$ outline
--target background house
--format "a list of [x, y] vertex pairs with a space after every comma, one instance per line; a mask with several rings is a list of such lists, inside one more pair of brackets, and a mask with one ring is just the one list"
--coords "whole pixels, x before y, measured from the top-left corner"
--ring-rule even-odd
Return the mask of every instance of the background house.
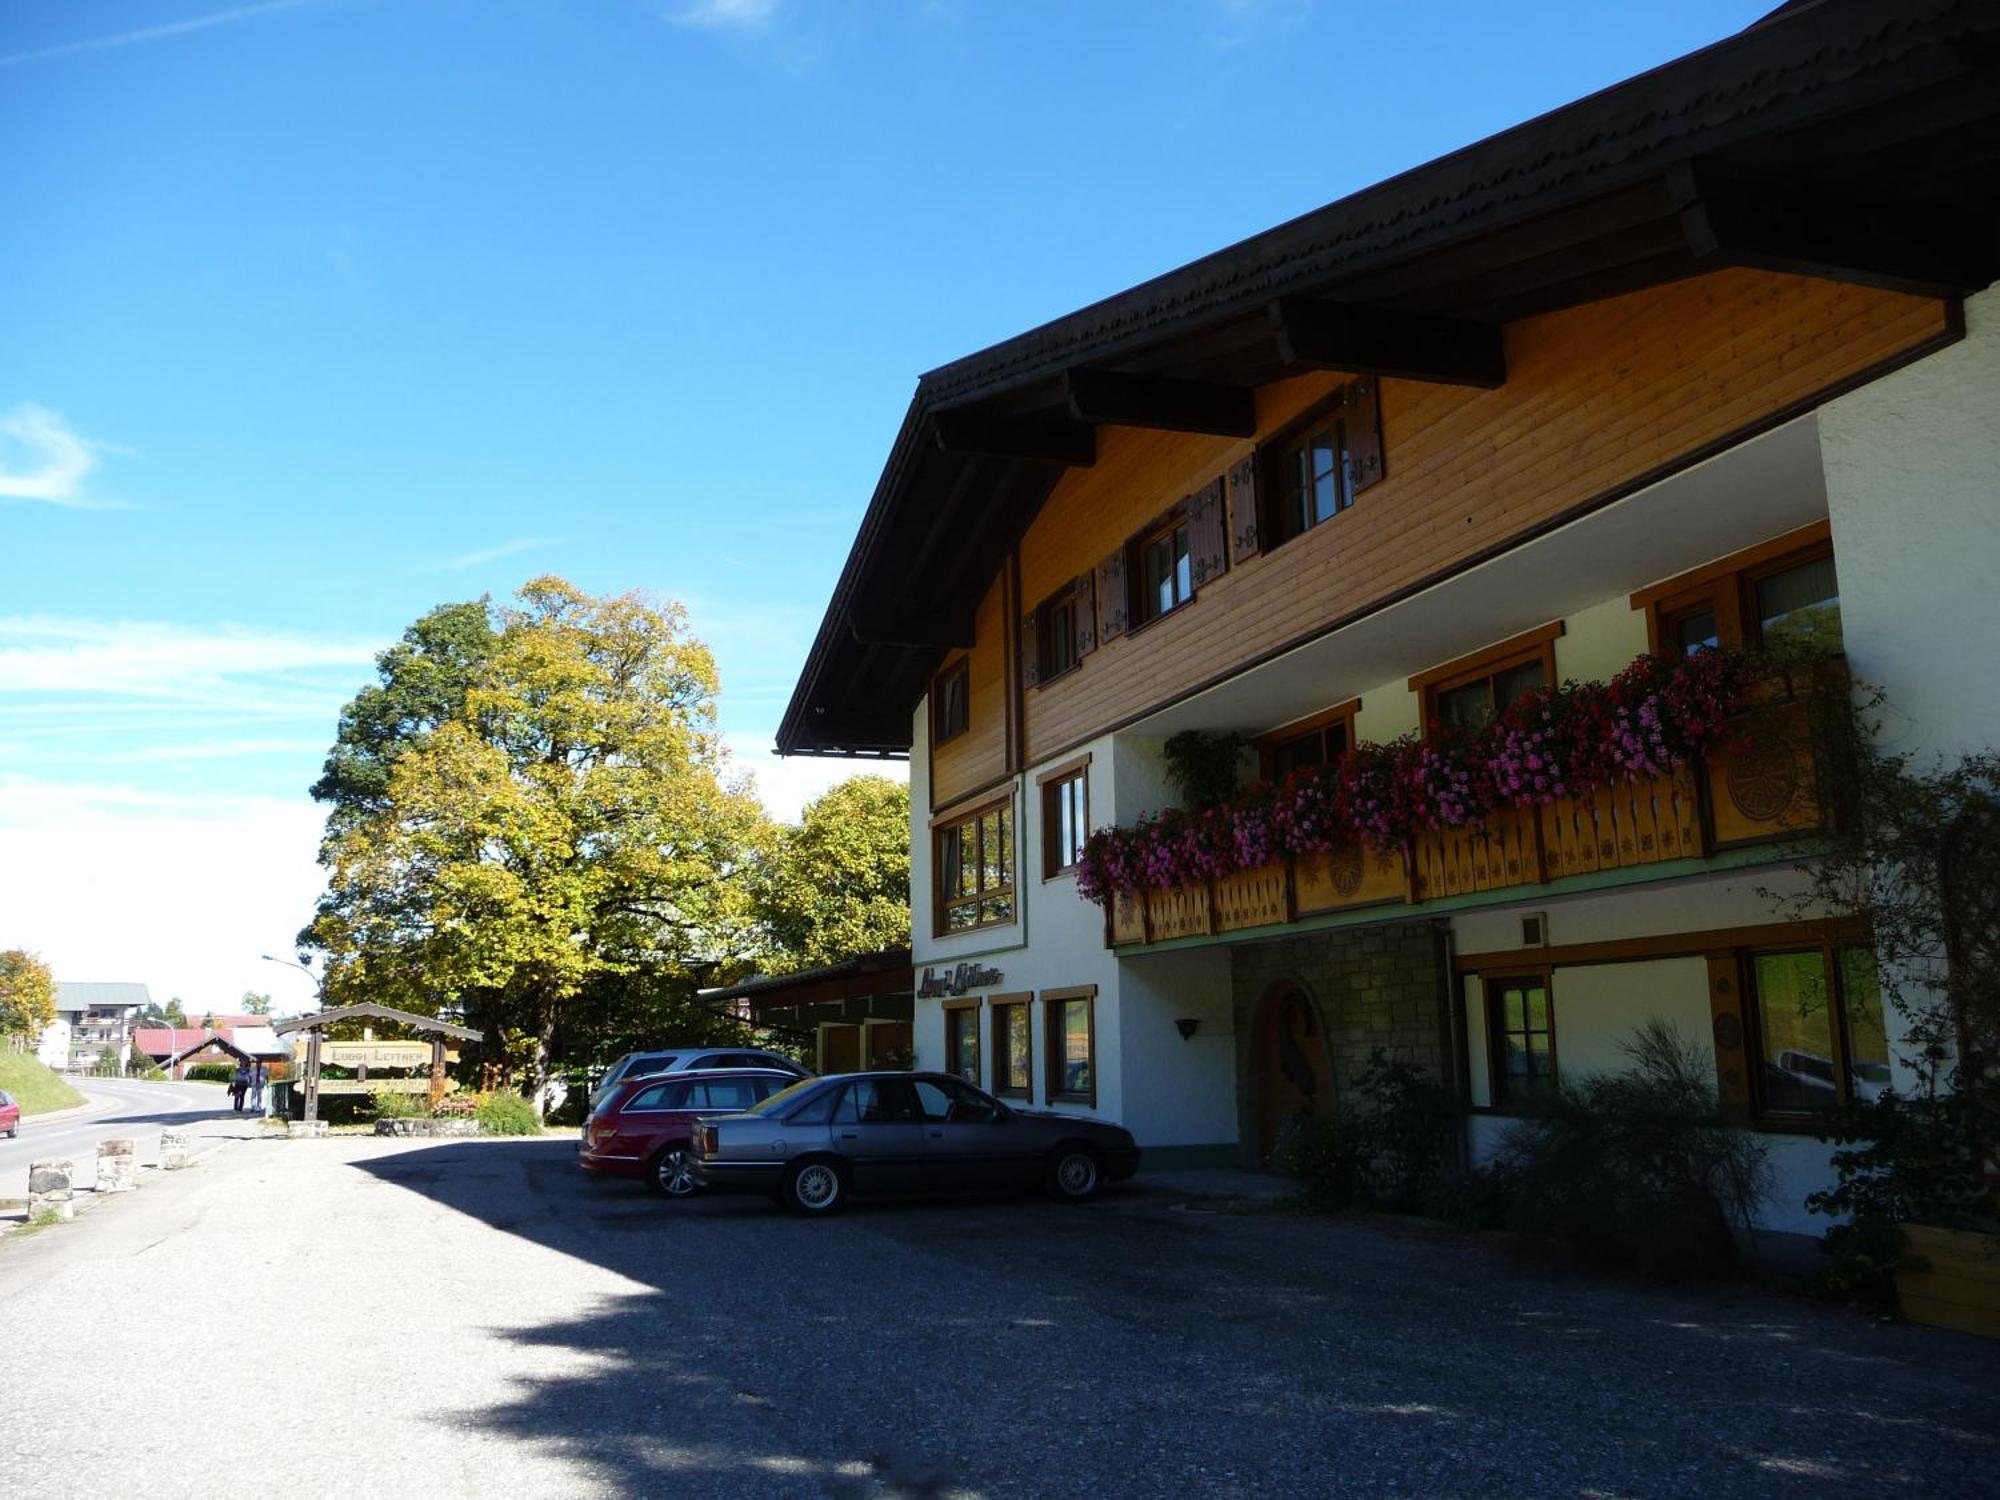
[[[38, 1049], [50, 1066], [82, 1068], [113, 1066], [124, 1072], [135, 1014], [151, 1002], [148, 987], [140, 983], [58, 981], [57, 986], [57, 1020], [45, 1032]], [[53, 1062], [50, 1055], [60, 1045], [63, 1060]]]

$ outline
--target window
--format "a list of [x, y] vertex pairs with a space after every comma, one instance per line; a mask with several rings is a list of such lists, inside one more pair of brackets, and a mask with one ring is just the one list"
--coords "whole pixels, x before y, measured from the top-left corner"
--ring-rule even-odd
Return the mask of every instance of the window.
[[1033, 613], [1031, 638], [1023, 640], [1024, 651], [1032, 649], [1037, 656], [1031, 682], [1043, 684], [1075, 668], [1094, 647], [1094, 576], [1085, 573], [1045, 600]]
[[683, 1108], [689, 1085], [685, 1083], [669, 1083], [649, 1086], [638, 1091], [626, 1105], [622, 1113], [663, 1111]]
[[1094, 1034], [1094, 986], [1070, 990], [1044, 992], [1048, 1057], [1047, 1098], [1095, 1105]]
[[962, 658], [938, 675], [932, 688], [933, 742], [940, 745], [965, 732], [969, 727], [969, 659]]
[[1132, 544], [1136, 559], [1136, 593], [1133, 623], [1141, 625], [1158, 618], [1190, 600], [1193, 591], [1189, 544], [1189, 530], [1185, 512], [1178, 510], [1156, 528]]
[[915, 1093], [908, 1081], [859, 1079], [849, 1084], [833, 1114], [835, 1124], [885, 1124], [918, 1122], [921, 1114]]
[[1088, 835], [1086, 765], [1075, 765], [1048, 773], [1040, 779], [1043, 858], [1043, 878], [1048, 879], [1073, 870], [1079, 860], [1084, 841]]
[[1494, 979], [1488, 982], [1487, 1005], [1491, 1034], [1494, 1082], [1493, 1095], [1496, 1106], [1517, 1105], [1553, 1091], [1556, 1081], [1555, 1039], [1548, 979], [1538, 976]]
[[1277, 519], [1279, 540], [1292, 538], [1329, 519], [1353, 503], [1351, 460], [1345, 437], [1345, 423], [1337, 410], [1309, 424], [1302, 436], [1280, 448], [1276, 471], [1279, 486]]
[[1790, 642], [1811, 643], [1837, 652], [1843, 647], [1838, 584], [1830, 552], [1751, 579], [1750, 595], [1759, 640], [1765, 643]]
[[1547, 672], [1538, 658], [1500, 669], [1455, 687], [1440, 690], [1436, 696], [1436, 722], [1444, 728], [1473, 733], [1492, 722], [1507, 707], [1526, 694], [1536, 691], [1547, 684]]
[[1339, 707], [1286, 726], [1256, 741], [1259, 754], [1261, 775], [1268, 781], [1281, 781], [1294, 771], [1336, 765], [1353, 743], [1352, 720], [1360, 705], [1358, 698]]
[[[824, 1125], [831, 1122], [835, 1108], [845, 1092], [840, 1086], [825, 1088], [797, 1106], [786, 1118], [788, 1123], [800, 1125]], [[771, 1097], [781, 1109], [785, 1101], [783, 1096], [804, 1088], [816, 1080], [808, 1080], [792, 1086]], [[752, 1112], [768, 1115], [775, 1111], [761, 1108]]]
[[1003, 1096], [1031, 1099], [1033, 1088], [1032, 1070], [1031, 1015], [1027, 995], [1016, 999], [995, 998], [992, 1003], [993, 1071], [992, 1085], [994, 1092]]
[[925, 1119], [934, 1122], [958, 1124], [989, 1124], [998, 1118], [1000, 1111], [994, 1100], [974, 1088], [948, 1082], [920, 1079], [912, 1082]]
[[1013, 921], [1014, 913], [1013, 837], [1011, 800], [992, 805], [941, 826], [935, 830], [936, 932], [940, 935]]
[[945, 1013], [946, 1041], [946, 1071], [976, 1084], [980, 1077], [979, 1001], [972, 1001], [947, 1006]]
[[1476, 733], [1525, 694], [1555, 682], [1554, 642], [1564, 631], [1560, 620], [1411, 678], [1408, 686], [1422, 695], [1426, 722], [1431, 732]]
[[710, 1109], [720, 1111], [741, 1111], [758, 1102], [770, 1092], [770, 1080], [732, 1079], [698, 1082], [691, 1085], [683, 1107], [690, 1109]]
[[1870, 949], [1844, 946], [1752, 954], [1748, 992], [1757, 1043], [1755, 1100], [1761, 1114], [1784, 1116], [1813, 1116], [1843, 1104], [1877, 1099], [1891, 1083], [1882, 993]]
[[1812, 642], [1836, 652], [1842, 649], [1838, 582], [1827, 523], [1820, 521], [1632, 595], [1632, 606], [1649, 611], [1649, 627], [1655, 651], [1685, 654], [1720, 645], [1740, 646], [1787, 641]]

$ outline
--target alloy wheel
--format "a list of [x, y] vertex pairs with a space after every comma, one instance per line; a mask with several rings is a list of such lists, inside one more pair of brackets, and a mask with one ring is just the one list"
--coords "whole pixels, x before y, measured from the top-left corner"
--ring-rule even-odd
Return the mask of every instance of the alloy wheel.
[[670, 1197], [691, 1195], [697, 1188], [690, 1152], [684, 1147], [673, 1147], [661, 1154], [656, 1161], [656, 1178], [660, 1191]]

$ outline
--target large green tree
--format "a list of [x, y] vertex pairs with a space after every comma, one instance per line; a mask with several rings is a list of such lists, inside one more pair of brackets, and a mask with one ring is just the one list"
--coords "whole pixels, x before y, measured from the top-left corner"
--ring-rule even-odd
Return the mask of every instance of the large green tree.
[[718, 679], [709, 649], [687, 634], [683, 608], [634, 594], [599, 599], [549, 576], [524, 587], [517, 607], [498, 612], [492, 649], [468, 675], [462, 707], [397, 746], [382, 786], [332, 815], [322, 853], [330, 885], [307, 939], [327, 955], [327, 993], [337, 1001], [369, 997], [428, 1012], [456, 1007], [498, 1039], [524, 1042], [538, 1093], [556, 1063], [558, 1038], [578, 1030], [577, 1004], [609, 1004], [619, 975], [670, 976], [691, 1001], [695, 987], [740, 964], [753, 932], [742, 862], [762, 837], [762, 813], [747, 789], [729, 779], [714, 715]]
[[51, 970], [38, 956], [24, 949], [0, 950], [0, 1037], [20, 1035], [37, 1038], [56, 1017], [56, 990]]
[[770, 973], [815, 967], [864, 953], [910, 944], [910, 802], [907, 786], [878, 775], [862, 775], [836, 785], [804, 808], [798, 825], [775, 828], [758, 862], [753, 885], [757, 915], [766, 945], [759, 964]]
[[267, 1016], [271, 1013], [273, 1005], [273, 997], [267, 993], [245, 991], [240, 1002], [244, 1014]]

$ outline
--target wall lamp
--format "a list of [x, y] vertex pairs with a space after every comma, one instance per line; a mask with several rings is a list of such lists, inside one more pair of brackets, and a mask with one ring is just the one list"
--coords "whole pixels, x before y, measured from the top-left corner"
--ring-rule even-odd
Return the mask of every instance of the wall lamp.
[[1175, 1023], [1177, 1030], [1184, 1041], [1192, 1039], [1198, 1030], [1200, 1023], [1199, 1018], [1179, 1018]]

